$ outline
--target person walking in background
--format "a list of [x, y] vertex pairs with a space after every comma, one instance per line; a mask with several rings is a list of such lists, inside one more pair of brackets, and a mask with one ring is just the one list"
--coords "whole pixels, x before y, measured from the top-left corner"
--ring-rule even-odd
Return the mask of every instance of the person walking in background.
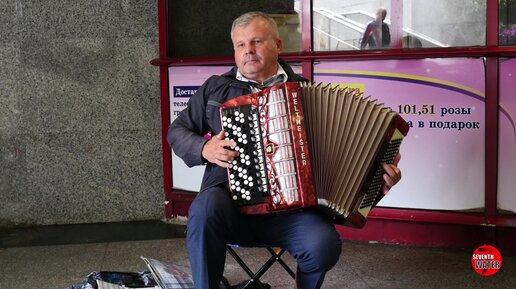
[[389, 48], [391, 39], [389, 26], [384, 21], [387, 14], [387, 10], [383, 8], [379, 8], [376, 14], [376, 19], [368, 23], [360, 41], [360, 49], [382, 49]]

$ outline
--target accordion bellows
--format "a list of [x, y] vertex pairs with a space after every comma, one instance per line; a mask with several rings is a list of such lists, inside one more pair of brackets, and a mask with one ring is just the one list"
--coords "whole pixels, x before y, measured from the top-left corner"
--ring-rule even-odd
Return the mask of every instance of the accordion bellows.
[[238, 144], [234, 149], [240, 152], [240, 156], [233, 161], [228, 169], [229, 188], [233, 198], [244, 214], [264, 214], [313, 207], [319, 209], [333, 217], [335, 223], [357, 227], [364, 226], [368, 213], [383, 196], [383, 163], [391, 163], [398, 152], [401, 142], [408, 132], [409, 126], [397, 113], [369, 98], [365, 98], [357, 90], [321, 84], [289, 82], [266, 89], [258, 93], [238, 97], [221, 104], [221, 120], [226, 139], [233, 139]]

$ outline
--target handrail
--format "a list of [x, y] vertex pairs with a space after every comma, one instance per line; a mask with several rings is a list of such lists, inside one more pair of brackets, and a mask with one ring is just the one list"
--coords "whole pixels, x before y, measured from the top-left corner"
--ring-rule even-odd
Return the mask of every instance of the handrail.
[[335, 40], [338, 42], [343, 44], [354, 49], [360, 49], [360, 48], [351, 44], [350, 44], [347, 42], [326, 32], [318, 28], [315, 28], [314, 26], [313, 30], [318, 32]]
[[360, 33], [362, 33], [364, 30], [366, 26], [358, 22], [348, 18], [329, 10], [325, 8], [314, 8], [313, 11], [317, 12], [326, 17], [334, 21], [349, 27], [350, 28]]

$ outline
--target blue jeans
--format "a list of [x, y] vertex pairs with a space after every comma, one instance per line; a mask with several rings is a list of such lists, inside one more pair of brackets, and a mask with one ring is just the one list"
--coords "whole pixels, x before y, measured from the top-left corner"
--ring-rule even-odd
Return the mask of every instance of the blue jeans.
[[187, 244], [194, 282], [196, 289], [218, 289], [223, 274], [226, 254], [226, 244], [238, 244], [243, 245], [262, 244], [286, 249], [298, 262], [296, 277], [297, 289], [313, 289], [320, 288], [324, 279], [326, 272], [336, 264], [340, 255], [342, 242], [331, 221], [325, 216], [313, 210], [305, 210], [296, 212], [254, 216], [242, 215], [235, 204], [231, 199], [228, 190], [224, 187], [213, 187], [199, 193], [190, 207], [187, 228]]

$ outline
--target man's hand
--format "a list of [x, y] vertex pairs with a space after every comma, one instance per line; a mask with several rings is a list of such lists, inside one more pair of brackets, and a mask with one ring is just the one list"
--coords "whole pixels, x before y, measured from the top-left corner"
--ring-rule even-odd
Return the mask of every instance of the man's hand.
[[229, 162], [233, 161], [235, 157], [239, 156], [239, 152], [233, 151], [226, 148], [229, 147], [233, 148], [236, 146], [236, 142], [228, 140], [224, 140], [224, 133], [222, 130], [220, 133], [214, 136], [207, 142], [205, 144], [202, 150], [202, 155], [208, 162], [213, 163], [222, 167], [226, 168], [229, 166]]
[[392, 164], [383, 164], [383, 167], [385, 171], [383, 178], [385, 182], [383, 189], [384, 194], [387, 194], [391, 187], [392, 187], [400, 181], [401, 177], [401, 172], [399, 168], [397, 166], [402, 156], [398, 153], [394, 160]]

